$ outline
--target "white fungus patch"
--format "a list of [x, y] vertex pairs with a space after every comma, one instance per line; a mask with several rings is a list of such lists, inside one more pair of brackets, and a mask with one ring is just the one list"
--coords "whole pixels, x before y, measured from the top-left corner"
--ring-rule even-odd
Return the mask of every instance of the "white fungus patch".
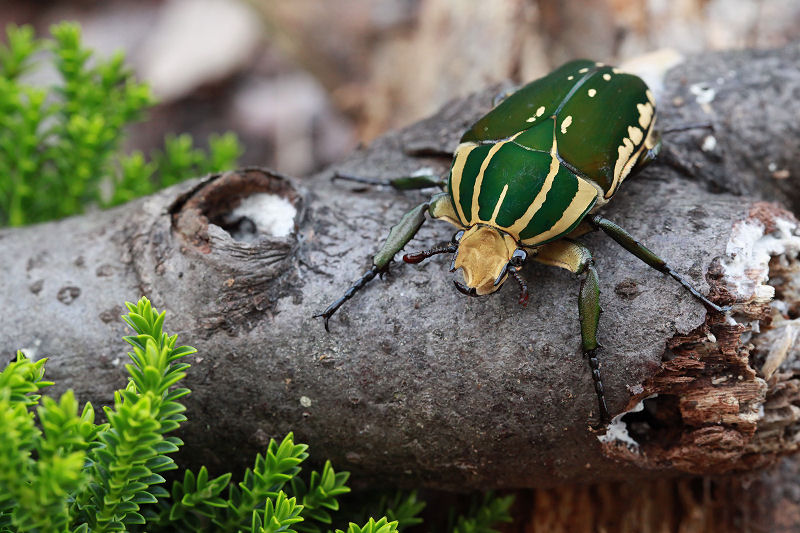
[[716, 94], [716, 90], [707, 83], [697, 83], [691, 85], [689, 88], [690, 93], [694, 95], [697, 102], [700, 106], [710, 104], [715, 98]]
[[797, 223], [779, 217], [775, 221], [776, 230], [766, 235], [763, 223], [752, 218], [735, 224], [726, 248], [727, 259], [722, 262], [723, 272], [728, 284], [728, 289], [739, 299], [744, 301], [752, 299], [759, 303], [767, 303], [774, 297], [775, 288], [767, 284], [769, 276], [769, 261], [772, 256], [781, 255], [797, 256], [800, 252], [800, 236], [796, 235]]
[[294, 220], [296, 213], [296, 208], [285, 198], [270, 193], [256, 193], [244, 199], [231, 213], [231, 218], [247, 217], [255, 223], [258, 232], [277, 237], [284, 237], [289, 235], [294, 227]]
[[299, 400], [300, 405], [303, 407], [307, 408], [311, 406], [312, 405], [312, 401], [309, 397], [305, 396], [301, 396]]
[[707, 135], [704, 139], [702, 144], [701, 149], [706, 152], [711, 152], [716, 148], [717, 142], [716, 138], [712, 135]]
[[33, 345], [28, 347], [24, 347], [19, 349], [25, 356], [27, 358], [31, 361], [37, 361], [38, 351], [40, 346], [43, 340], [37, 338], [33, 340]]
[[[797, 257], [800, 253], [800, 236], [797, 222], [784, 218], [774, 218], [775, 230], [767, 234], [763, 223], [755, 218], [749, 218], [734, 225], [726, 249], [726, 259], [722, 261], [723, 277], [727, 283], [727, 288], [738, 301], [770, 302], [775, 297], [775, 289], [768, 284], [770, 259], [775, 256]], [[787, 358], [796, 358], [800, 352], [800, 319], [785, 320], [762, 336], [767, 353], [760, 373], [768, 380]], [[644, 408], [644, 400], [656, 398], [657, 393], [639, 402], [630, 410], [615, 416], [609, 424], [605, 434], [597, 437], [601, 443], [623, 445], [632, 451], [638, 451], [641, 447], [630, 434], [623, 418], [628, 413], [641, 412]], [[743, 375], [729, 375], [712, 378], [712, 385], [719, 385], [733, 379], [743, 381]], [[764, 404], [760, 404], [753, 420], [761, 420], [765, 415]], [[729, 314], [728, 323], [732, 325], [738, 324]], [[710, 332], [707, 339], [713, 343], [717, 340]], [[772, 305], [780, 308], [785, 302], [775, 301]], [[754, 321], [752, 330], [758, 333], [758, 322]]]
[[411, 177], [430, 176], [434, 176], [437, 174], [432, 167], [423, 167], [415, 171], [410, 174]]
[[607, 428], [606, 433], [597, 437], [600, 442], [604, 444], [623, 444], [629, 447], [629, 449], [639, 449], [639, 444], [629, 434], [626, 423], [622, 419], [626, 414], [644, 411], [644, 400], [655, 398], [659, 395], [655, 394], [648, 397], [636, 404], [631, 410], [623, 412], [614, 417]]

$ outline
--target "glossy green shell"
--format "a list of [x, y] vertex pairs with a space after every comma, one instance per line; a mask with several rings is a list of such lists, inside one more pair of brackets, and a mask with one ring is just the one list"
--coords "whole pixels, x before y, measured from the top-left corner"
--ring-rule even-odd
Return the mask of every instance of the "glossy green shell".
[[652, 131], [655, 115], [653, 97], [641, 78], [589, 61], [581, 60], [568, 63], [544, 77], [530, 83], [511, 95], [473, 125], [463, 136], [455, 155], [447, 188], [460, 222], [465, 226], [483, 223], [503, 229], [528, 246], [537, 246], [557, 239], [572, 231], [592, 208], [605, 203], [644, 154], [653, 147]]

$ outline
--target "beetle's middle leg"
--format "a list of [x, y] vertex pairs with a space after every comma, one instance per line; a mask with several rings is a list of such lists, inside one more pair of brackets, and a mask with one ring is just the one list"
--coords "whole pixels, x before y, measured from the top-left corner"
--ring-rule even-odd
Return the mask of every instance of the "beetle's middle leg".
[[581, 328], [582, 349], [590, 367], [598, 401], [601, 423], [606, 423], [611, 419], [607, 408], [597, 352], [600, 346], [597, 340], [597, 332], [601, 310], [599, 300], [599, 279], [591, 252], [584, 244], [565, 238], [539, 248], [538, 254], [534, 256], [534, 260], [541, 263], [565, 269], [582, 276], [579, 295], [579, 316]]
[[676, 280], [696, 298], [709, 308], [719, 312], [726, 312], [730, 310], [730, 306], [720, 306], [712, 302], [702, 294], [687, 280], [678, 273], [668, 264], [656, 254], [635, 239], [625, 230], [613, 222], [598, 215], [593, 215], [586, 218], [595, 229], [600, 229], [628, 251], [656, 270], [669, 275]]
[[444, 189], [447, 183], [447, 178], [448, 174], [442, 175], [424, 174], [414, 174], [386, 180], [380, 180], [341, 173], [337, 171], [331, 179], [334, 180], [342, 180], [371, 185], [388, 186], [400, 191], [407, 190], [416, 190], [430, 188], [439, 188]]

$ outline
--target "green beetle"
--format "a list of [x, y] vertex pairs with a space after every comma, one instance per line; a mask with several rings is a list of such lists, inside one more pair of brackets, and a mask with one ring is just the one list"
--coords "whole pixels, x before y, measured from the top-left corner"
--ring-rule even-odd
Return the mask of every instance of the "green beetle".
[[[617, 225], [594, 213], [611, 199], [626, 178], [653, 160], [662, 145], [655, 128], [655, 98], [641, 78], [593, 61], [577, 59], [514, 92], [474, 124], [463, 136], [455, 152], [444, 191], [408, 212], [391, 231], [385, 243], [373, 259], [372, 267], [320, 315], [327, 322], [340, 306], [378, 274], [385, 271], [393, 257], [412, 239], [428, 215], [446, 221], [460, 228], [448, 246], [405, 255], [404, 260], [413, 264], [438, 253], [454, 253], [450, 271], [462, 269], [464, 283], [454, 280], [455, 288], [472, 297], [496, 292], [511, 275], [521, 287], [520, 304], [528, 303], [527, 285], [519, 273], [526, 259], [564, 268], [583, 276], [578, 299], [583, 352], [591, 368], [602, 421], [609, 420], [596, 351], [599, 346], [596, 335], [599, 319], [599, 282], [591, 252], [575, 238], [598, 228], [650, 266], [673, 277], [709, 308], [722, 312], [729, 310], [709, 301], [660, 258]], [[422, 188], [446, 183], [430, 178], [413, 177], [381, 182], [348, 176], [337, 177], [361, 182], [387, 184], [399, 189]]]

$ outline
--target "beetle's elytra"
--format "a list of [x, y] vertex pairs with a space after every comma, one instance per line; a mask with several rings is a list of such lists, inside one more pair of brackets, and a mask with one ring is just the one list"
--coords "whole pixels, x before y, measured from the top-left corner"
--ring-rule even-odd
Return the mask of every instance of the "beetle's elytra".
[[564, 268], [581, 276], [579, 307], [583, 353], [588, 359], [598, 398], [600, 417], [604, 422], [609, 420], [597, 356], [598, 344], [596, 335], [599, 319], [599, 281], [590, 250], [575, 239], [598, 228], [650, 266], [673, 277], [708, 307], [719, 312], [728, 310], [709, 301], [659, 257], [612, 222], [595, 213], [611, 199], [626, 178], [652, 161], [660, 150], [660, 137], [654, 127], [656, 119], [655, 99], [641, 78], [593, 61], [579, 60], [567, 63], [546, 76], [528, 84], [506, 98], [465, 132], [455, 152], [447, 179], [398, 178], [385, 183], [344, 176], [338, 177], [370, 183], [380, 183], [403, 189], [442, 186], [446, 189], [404, 215], [373, 259], [372, 267], [320, 315], [327, 323], [339, 307], [379, 273], [385, 271], [393, 257], [412, 239], [424, 221], [426, 212], [434, 219], [443, 219], [459, 229], [448, 246], [405, 255], [404, 261], [415, 263], [438, 253], [454, 253], [450, 271], [462, 270], [464, 283], [454, 280], [456, 289], [474, 296], [494, 293], [511, 275], [521, 287], [520, 303], [527, 303], [527, 285], [519, 273], [526, 259]]

